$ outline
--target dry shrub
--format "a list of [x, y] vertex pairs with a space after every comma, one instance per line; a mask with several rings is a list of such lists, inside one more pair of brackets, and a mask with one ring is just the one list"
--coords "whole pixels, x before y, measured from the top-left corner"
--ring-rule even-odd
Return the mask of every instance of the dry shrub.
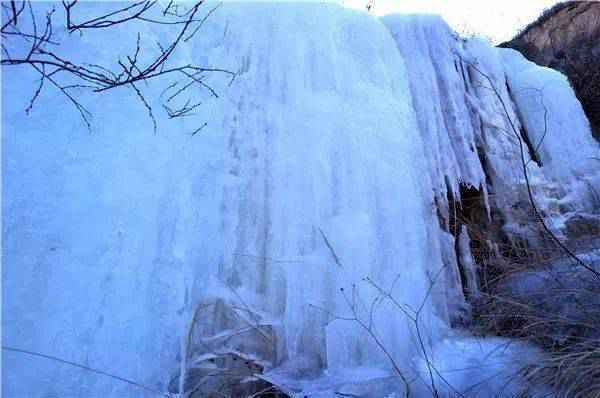
[[[525, 375], [533, 382], [553, 387], [565, 398], [600, 397], [600, 280], [587, 270], [566, 259], [565, 254], [550, 240], [537, 240], [535, 246], [527, 245], [527, 239], [497, 243], [490, 247], [489, 231], [476, 224], [469, 224], [469, 231], [473, 254], [480, 266], [481, 291], [473, 302], [474, 326], [479, 333], [524, 339], [543, 349], [547, 354], [544, 360], [534, 366], [523, 370]], [[599, 246], [597, 238], [570, 242], [571, 249], [576, 251]], [[596, 269], [600, 268], [600, 259], [593, 265]]]

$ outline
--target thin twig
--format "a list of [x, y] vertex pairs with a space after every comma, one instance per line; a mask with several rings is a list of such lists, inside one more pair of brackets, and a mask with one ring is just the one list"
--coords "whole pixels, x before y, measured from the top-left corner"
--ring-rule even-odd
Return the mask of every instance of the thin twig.
[[165, 397], [169, 397], [169, 394], [144, 385], [132, 380], [100, 370], [92, 368], [91, 367], [50, 355], [23, 349], [3, 345], [2, 348], [5, 351], [13, 352], [44, 358], [65, 364], [108, 377], [112, 378], [137, 387], [153, 393], [159, 394]]

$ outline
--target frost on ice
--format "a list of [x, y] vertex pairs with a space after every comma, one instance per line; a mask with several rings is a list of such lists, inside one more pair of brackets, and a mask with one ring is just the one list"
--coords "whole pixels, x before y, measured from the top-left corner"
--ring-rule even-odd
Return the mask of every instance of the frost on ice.
[[[464, 289], [476, 293], [476, 275], [465, 231], [451, 234], [454, 206], [470, 188], [484, 193], [488, 213], [491, 205], [503, 213], [512, 234], [522, 233], [511, 221], [513, 207], [525, 197], [521, 159], [506, 116], [525, 133], [535, 149], [526, 158], [540, 207], [560, 220], [568, 209], [586, 208], [586, 184], [599, 182], [585, 158], [599, 151], [580, 106], [562, 75], [532, 65], [509, 50], [494, 49], [481, 41], [460, 41], [438, 17], [388, 16], [381, 20], [336, 6], [319, 4], [225, 4], [206, 22], [201, 39], [189, 43], [188, 56], [202, 64], [215, 65], [237, 72], [234, 82], [210, 76], [221, 97], [202, 108], [207, 128], [194, 138], [182, 132], [198, 128], [189, 121], [163, 124], [154, 136], [143, 109], [135, 108], [135, 99], [121, 92], [109, 93], [92, 106], [97, 130], [89, 135], [72, 113], [48, 94], [29, 118], [23, 117], [31, 76], [26, 73], [3, 80], [3, 96], [15, 99], [3, 105], [4, 224], [3, 315], [4, 342], [113, 372], [163, 391], [177, 392], [185, 383], [179, 370], [239, 359], [256, 366], [239, 382], [252, 382], [256, 374], [292, 392], [303, 390], [317, 396], [334, 390], [367, 395], [375, 383], [384, 395], [406, 388], [396, 375], [399, 370], [424, 397], [431, 382], [426, 363], [438, 364], [442, 374], [451, 356], [472, 366], [504, 341], [463, 338], [449, 327], [469, 314]], [[4, 358], [4, 392], [9, 396], [140, 396], [143, 391], [64, 365], [7, 353]], [[454, 375], [452, 389], [468, 389], [485, 378]], [[563, 207], [544, 199], [551, 184], [561, 185]], [[517, 348], [500, 360], [509, 375], [511, 368]], [[499, 98], [472, 65], [484, 72], [499, 90]], [[434, 381], [441, 391], [450, 387], [437, 374]], [[107, 43], [91, 41], [100, 57]], [[568, 123], [568, 146], [562, 133]], [[553, 115], [544, 123], [544, 108]]]

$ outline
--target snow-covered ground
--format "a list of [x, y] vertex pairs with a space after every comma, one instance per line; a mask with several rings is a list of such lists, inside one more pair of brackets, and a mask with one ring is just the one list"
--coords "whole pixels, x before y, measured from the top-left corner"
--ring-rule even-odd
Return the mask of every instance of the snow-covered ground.
[[[180, 121], [160, 120], [157, 135], [134, 94], [115, 90], [88, 102], [94, 117], [94, 130], [89, 134], [75, 113], [53, 92], [44, 93], [30, 116], [23, 116], [34, 83], [28, 71], [3, 70], [3, 344], [44, 353], [107, 371], [164, 391], [179, 370], [180, 348], [194, 311], [205, 304], [197, 338], [209, 339], [231, 330], [228, 312], [241, 308], [271, 338], [229, 348], [260, 356], [272, 370], [272, 380], [298, 386], [310, 379], [352, 392], [357, 380], [365, 379], [361, 396], [377, 396], [366, 379], [392, 379], [387, 394], [404, 389], [392, 367], [393, 361], [424, 397], [433, 378], [440, 391], [469, 390], [477, 383], [481, 397], [503, 388], [505, 380], [497, 372], [513, 376], [531, 349], [502, 350], [507, 341], [455, 337], [448, 324], [458, 301], [464, 300], [454, 253], [454, 237], [441, 230], [436, 212], [448, 215], [447, 191], [460, 196], [459, 183], [508, 193], [495, 204], [506, 213], [525, 193], [520, 157], [506, 114], [540, 144], [541, 168], [533, 161], [528, 165], [542, 209], [553, 212], [543, 187], [559, 184], [571, 209], [587, 209], [586, 191], [568, 197], [570, 183], [595, 178], [587, 158], [599, 153], [586, 119], [566, 80], [550, 70], [535, 67], [510, 50], [496, 50], [481, 41], [460, 41], [438, 17], [389, 16], [381, 19], [331, 4], [224, 4], [211, 16], [184, 54], [196, 63], [236, 71], [235, 81], [216, 73], [207, 80], [221, 96], [207, 102], [196, 119]], [[114, 380], [46, 360], [4, 352], [3, 394], [13, 397], [69, 396], [74, 397], [141, 396], [144, 392]], [[97, 60], [111, 59], [118, 48], [87, 34], [70, 42], [85, 41], [88, 56]], [[542, 104], [525, 94], [525, 89], [547, 90], [552, 94], [544, 103], [550, 114], [545, 134], [541, 129]], [[484, 77], [469, 67], [476, 64], [500, 90], [497, 97]], [[502, 366], [480, 367], [481, 359], [495, 364], [487, 354], [497, 357]], [[189, 133], [206, 121], [208, 126], [195, 136]], [[418, 329], [409, 317], [418, 313]]]

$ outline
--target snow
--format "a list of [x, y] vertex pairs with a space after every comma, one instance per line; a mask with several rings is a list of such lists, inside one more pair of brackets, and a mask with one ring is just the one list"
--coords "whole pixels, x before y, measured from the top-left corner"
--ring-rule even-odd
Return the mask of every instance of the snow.
[[[53, 93], [44, 93], [29, 118], [23, 116], [33, 82], [28, 71], [3, 72], [3, 126], [4, 344], [52, 355], [126, 377], [164, 392], [178, 372], [190, 324], [197, 335], [193, 342], [213, 343], [229, 339], [227, 349], [275, 366], [264, 378], [318, 393], [342, 386], [350, 393], [380, 386], [390, 394], [402, 389], [386, 354], [373, 339], [373, 333], [405, 374], [411, 374], [427, 397], [428, 376], [415, 325], [406, 314], [417, 311], [425, 352], [444, 373], [451, 357], [460, 370], [506, 342], [452, 337], [450, 319], [467, 310], [454, 245], [460, 246], [460, 263], [469, 266], [468, 288], [473, 291], [476, 277], [465, 230], [455, 237], [442, 230], [436, 210], [448, 221], [448, 193], [459, 200], [461, 183], [488, 193], [489, 187], [507, 194], [492, 200], [511, 222], [510, 208], [524, 196], [521, 160], [500, 100], [505, 101], [510, 120], [537, 139], [540, 133], [536, 105], [517, 90], [531, 79], [535, 88], [547, 81], [558, 82], [557, 97], [545, 103], [556, 115], [552, 130], [574, 118], [567, 156], [554, 133], [540, 145], [543, 166], [528, 164], [536, 186], [578, 175], [589, 179], [586, 144], [594, 150], [582, 111], [561, 77], [547, 71], [547, 80], [531, 78], [540, 69], [480, 41], [459, 41], [440, 18], [428, 16], [390, 16], [380, 19], [331, 4], [225, 3], [207, 20], [198, 39], [187, 43], [183, 58], [237, 72], [234, 81], [217, 73], [206, 78], [221, 97], [206, 101], [197, 118], [172, 122], [160, 117], [157, 135], [135, 95], [119, 90], [87, 101], [95, 117], [93, 133], [88, 133], [74, 112]], [[140, 396], [143, 392], [112, 380], [37, 358], [4, 353], [4, 392], [8, 396]], [[107, 43], [85, 35], [71, 41], [84, 40], [92, 58], [112, 59]], [[447, 377], [460, 389], [491, 375], [483, 369]], [[500, 99], [490, 90], [489, 82], [469, 67], [474, 62], [499, 86]], [[510, 364], [529, 348], [522, 346], [501, 359]], [[564, 197], [572, 206], [584, 206], [584, 196]], [[535, 188], [544, 209], [548, 207], [543, 188]], [[191, 347], [201, 360], [212, 357], [197, 346]], [[208, 126], [198, 135], [189, 134], [206, 121]], [[232, 338], [253, 330], [252, 338]], [[557, 166], [569, 158], [567, 171]], [[190, 321], [200, 308], [200, 322]]]
[[[442, 396], [464, 396], [477, 398], [518, 396], [526, 392], [534, 396], [552, 396], [544, 387], [531, 385], [520, 376], [523, 368], [534, 364], [543, 357], [540, 351], [526, 344], [515, 340], [498, 338], [479, 338], [457, 335], [447, 337], [438, 342], [434, 348], [434, 355], [429, 367], [434, 370], [433, 384]], [[426, 361], [422, 360], [420, 366], [421, 381], [429, 386], [430, 392], [432, 383], [428, 377], [428, 366]], [[420, 396], [427, 396], [425, 392]]]

